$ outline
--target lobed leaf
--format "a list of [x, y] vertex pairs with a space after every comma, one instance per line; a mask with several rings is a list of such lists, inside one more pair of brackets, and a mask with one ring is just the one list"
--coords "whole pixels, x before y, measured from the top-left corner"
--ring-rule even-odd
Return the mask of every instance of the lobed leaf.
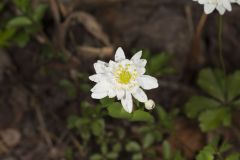
[[219, 108], [210, 110], [208, 110], [199, 115], [200, 126], [201, 130], [205, 132], [208, 131], [213, 130], [221, 126], [221, 125], [226, 126], [230, 126], [231, 122], [231, 114], [230, 109], [225, 107], [223, 107]]
[[217, 70], [213, 70], [208, 68], [206, 69], [204, 69], [199, 73], [198, 84], [203, 90], [211, 96], [217, 99], [222, 101], [223, 103], [225, 100], [225, 90], [224, 83], [225, 85], [224, 79], [224, 75], [221, 71]]
[[185, 112], [189, 118], [195, 118], [202, 112], [207, 109], [211, 109], [219, 107], [221, 104], [218, 102], [216, 100], [205, 97], [199, 96], [194, 96], [186, 103], [185, 108]]

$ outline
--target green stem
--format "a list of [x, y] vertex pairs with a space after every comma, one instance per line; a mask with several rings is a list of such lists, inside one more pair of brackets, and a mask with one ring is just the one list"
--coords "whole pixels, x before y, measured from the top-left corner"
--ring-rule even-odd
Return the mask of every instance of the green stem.
[[222, 40], [223, 24], [223, 19], [222, 15], [219, 15], [219, 20], [218, 24], [219, 22], [218, 26], [219, 24], [218, 28], [219, 26], [218, 31], [218, 40], [219, 54], [220, 61], [222, 68], [224, 72], [225, 75], [226, 73], [226, 69], [223, 55], [223, 51]]
[[227, 88], [226, 75], [226, 68], [224, 60], [223, 51], [223, 44], [222, 46], [223, 42], [222, 34], [223, 32], [223, 16], [221, 15], [219, 15], [218, 26], [218, 39], [219, 55], [220, 65], [221, 65], [224, 75], [223, 74], [224, 78], [223, 76], [224, 80], [223, 89], [225, 100], [227, 100], [227, 97], [226, 88], [227, 90], [226, 86]]

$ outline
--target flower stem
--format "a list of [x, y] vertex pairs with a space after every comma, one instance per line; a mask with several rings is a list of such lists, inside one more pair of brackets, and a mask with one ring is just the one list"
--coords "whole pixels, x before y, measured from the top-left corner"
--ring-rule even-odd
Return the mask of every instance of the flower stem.
[[219, 57], [220, 61], [224, 74], [225, 76], [226, 74], [226, 69], [223, 55], [223, 51], [222, 40], [223, 24], [223, 16], [221, 15], [219, 15], [218, 28], [219, 26], [218, 31], [218, 41], [219, 53]]
[[226, 75], [226, 69], [223, 53], [223, 35], [222, 37], [223, 29], [223, 16], [221, 15], [219, 15], [218, 26], [218, 39], [219, 55], [220, 65], [221, 65], [223, 72], [223, 91], [225, 99], [226, 101], [227, 99], [227, 91], [226, 93], [227, 88], [227, 84], [226, 80], [227, 82]]

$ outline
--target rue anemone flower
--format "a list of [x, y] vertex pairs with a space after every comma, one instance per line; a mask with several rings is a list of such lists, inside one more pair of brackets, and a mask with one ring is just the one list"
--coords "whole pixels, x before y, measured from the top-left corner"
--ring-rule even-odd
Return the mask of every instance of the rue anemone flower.
[[232, 9], [231, 3], [236, 3], [240, 4], [240, 0], [192, 0], [194, 1], [198, 1], [198, 3], [204, 5], [204, 12], [207, 14], [209, 14], [212, 13], [216, 8], [218, 11], [222, 16], [224, 14], [226, 10], [229, 11], [233, 10]]
[[107, 97], [112, 98], [117, 97], [118, 101], [119, 99], [125, 111], [131, 113], [133, 109], [133, 97], [140, 102], [144, 103], [148, 101], [147, 96], [143, 90], [150, 90], [158, 87], [158, 83], [157, 79], [149, 75], [145, 75], [145, 71], [146, 71], [145, 67], [147, 62], [145, 59], [141, 59], [142, 51], [137, 52], [131, 59], [126, 59], [123, 49], [119, 47], [116, 52], [114, 61], [110, 60], [109, 63], [104, 62], [99, 60], [94, 64], [94, 68], [97, 73], [89, 77], [90, 80], [97, 83], [91, 90], [91, 97], [95, 99], [101, 99]]

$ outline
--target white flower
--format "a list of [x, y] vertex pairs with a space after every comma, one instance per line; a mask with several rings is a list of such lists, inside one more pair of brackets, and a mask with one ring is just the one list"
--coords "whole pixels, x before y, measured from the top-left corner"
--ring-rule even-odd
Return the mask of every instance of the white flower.
[[153, 100], [149, 99], [149, 100], [145, 102], [145, 108], [148, 110], [152, 110], [155, 106], [155, 102]]
[[194, 1], [198, 1], [198, 3], [204, 5], [204, 12], [207, 14], [209, 14], [212, 13], [216, 8], [218, 11], [222, 16], [224, 14], [226, 10], [229, 11], [233, 10], [232, 9], [231, 3], [236, 3], [240, 4], [240, 0], [192, 0]]
[[133, 103], [132, 96], [140, 102], [144, 103], [148, 101], [147, 96], [143, 90], [143, 89], [148, 90], [153, 89], [158, 87], [157, 79], [153, 77], [148, 75], [144, 75], [145, 71], [146, 71], [145, 66], [147, 62], [145, 59], [141, 59], [142, 51], [137, 52], [130, 60], [125, 58], [125, 54], [121, 47], [119, 47], [116, 52], [115, 57], [115, 61], [109, 61], [109, 63], [98, 61], [94, 64], [94, 66], [96, 73], [88, 78], [97, 83], [91, 90], [92, 94], [91, 97], [95, 99], [101, 99], [108, 96], [110, 98], [117, 97], [118, 100], [121, 100], [123, 107], [127, 112], [131, 113], [133, 109]]

